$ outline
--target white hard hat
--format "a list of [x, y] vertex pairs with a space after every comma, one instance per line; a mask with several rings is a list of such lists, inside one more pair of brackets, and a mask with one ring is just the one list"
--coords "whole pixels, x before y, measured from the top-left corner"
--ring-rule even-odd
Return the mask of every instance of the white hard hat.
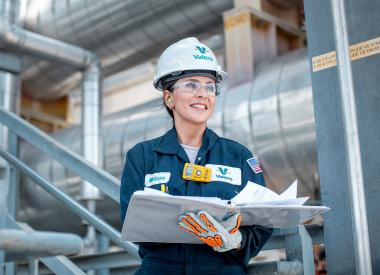
[[213, 77], [218, 82], [224, 79], [227, 75], [218, 64], [215, 55], [209, 47], [199, 42], [197, 38], [193, 37], [183, 39], [171, 45], [163, 52], [158, 61], [156, 68], [156, 75], [155, 73], [153, 84], [155, 88], [162, 91], [164, 89], [165, 82], [178, 80], [178, 79], [192, 75], [204, 75]]

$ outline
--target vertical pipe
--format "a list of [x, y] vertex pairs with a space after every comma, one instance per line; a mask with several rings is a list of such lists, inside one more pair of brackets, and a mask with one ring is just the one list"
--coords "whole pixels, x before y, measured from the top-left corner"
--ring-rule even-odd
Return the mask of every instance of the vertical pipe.
[[[101, 168], [103, 160], [102, 147], [102, 94], [101, 71], [100, 65], [98, 61], [91, 64], [83, 74], [82, 93], [82, 149], [84, 158]], [[84, 182], [82, 189], [82, 198], [86, 200], [95, 200], [100, 198], [100, 194], [98, 189], [87, 182]]]
[[345, 136], [345, 146], [348, 154], [347, 165], [349, 185], [349, 191], [352, 210], [352, 223], [355, 252], [356, 270], [356, 274], [367, 275], [371, 275], [372, 271], [371, 256], [370, 249], [365, 195], [364, 188], [362, 165], [359, 139], [356, 107], [350, 56], [348, 35], [344, 4], [344, 0], [330, 0], [333, 15], [334, 29], [338, 66], [340, 93], [341, 97]]
[[6, 20], [10, 22], [14, 22], [15, 17], [14, 10], [12, 4], [12, 0], [0, 0], [0, 17], [2, 17]]
[[[12, 170], [12, 176], [10, 173], [10, 168], [7, 162], [1, 159], [0, 162], [0, 181], [2, 193], [0, 200], [0, 212], [7, 213], [14, 217], [16, 213], [17, 197], [18, 189], [17, 174], [15, 170]], [[9, 72], [0, 71], [0, 106], [12, 112], [17, 112], [18, 108], [19, 94], [19, 76]], [[8, 128], [0, 124], [0, 144], [4, 146], [8, 150], [13, 152], [10, 153], [18, 153], [17, 137], [11, 134]]]
[[[87, 68], [83, 74], [82, 95], [82, 140], [83, 156], [88, 160], [102, 169], [103, 158], [102, 129], [102, 86], [101, 75], [102, 77], [100, 62], [94, 58], [95, 61]], [[99, 189], [85, 181], [82, 184], [82, 199], [86, 200], [89, 211], [95, 214], [96, 210], [96, 200], [101, 198]], [[89, 252], [95, 253], [97, 247], [96, 230], [92, 225], [88, 225], [85, 241], [88, 245]], [[93, 270], [89, 273], [95, 273]]]

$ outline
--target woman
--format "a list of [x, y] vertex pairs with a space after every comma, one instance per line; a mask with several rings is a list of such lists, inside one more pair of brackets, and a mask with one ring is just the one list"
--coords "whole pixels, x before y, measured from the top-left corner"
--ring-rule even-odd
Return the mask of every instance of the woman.
[[[129, 201], [134, 191], [148, 187], [158, 189], [174, 195], [191, 196], [218, 197], [222, 199], [230, 199], [243, 189], [248, 180], [264, 185], [263, 175], [251, 164], [254, 160], [250, 151], [239, 143], [219, 137], [211, 130], [207, 128], [207, 122], [212, 114], [219, 91], [219, 84], [226, 74], [221, 71], [214, 54], [206, 45], [202, 44], [195, 38], [188, 38], [179, 41], [165, 49], [158, 62], [154, 86], [163, 92], [163, 101], [168, 112], [174, 121], [174, 127], [161, 137], [137, 144], [128, 152], [121, 182], [121, 219], [124, 220]], [[236, 214], [223, 221], [216, 221], [206, 210], [195, 213], [184, 213], [178, 220], [179, 227], [204, 242], [204, 244], [172, 244], [140, 243], [139, 252], [143, 264], [136, 274], [243, 274], [247, 272], [248, 261], [259, 252], [272, 233], [271, 229], [258, 226], [240, 226], [240, 215]], [[208, 171], [211, 177], [202, 182], [191, 170], [195, 168], [190, 164], [196, 164], [200, 177]]]

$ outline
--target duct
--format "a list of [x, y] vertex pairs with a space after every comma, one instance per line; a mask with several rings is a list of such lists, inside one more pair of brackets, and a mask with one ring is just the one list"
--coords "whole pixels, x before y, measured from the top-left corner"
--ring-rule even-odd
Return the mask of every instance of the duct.
[[[233, 7], [233, 0], [197, 0], [193, 1], [181, 0], [148, 0], [140, 1], [110, 0], [106, 1], [98, 0], [90, 1], [82, 0], [50, 1], [28, 0], [24, 23], [26, 29], [88, 49], [96, 54], [101, 61], [104, 75], [108, 76], [136, 65], [155, 57], [169, 44], [187, 36], [194, 35], [208, 37], [214, 33], [222, 33], [222, 12]], [[45, 62], [37, 62], [29, 59], [26, 70], [23, 76], [23, 90], [29, 97], [44, 100], [53, 100], [65, 95], [78, 85], [80, 78], [72, 69], [54, 66]]]
[[[299, 181], [299, 196], [315, 196], [317, 166], [313, 109], [309, 65], [305, 49], [274, 59], [271, 63], [259, 65], [254, 81], [229, 90], [224, 89], [218, 98], [212, 118], [208, 126], [221, 136], [241, 142], [258, 155], [270, 185], [275, 191], [281, 191], [297, 177]], [[120, 179], [126, 152], [138, 142], [159, 136], [172, 127], [172, 123], [161, 105], [161, 100], [156, 100], [104, 117], [104, 169]], [[72, 232], [84, 233], [78, 220], [56, 205], [55, 201], [50, 198], [28, 179], [24, 179], [22, 187], [22, 210], [19, 214], [20, 218], [43, 230], [55, 230], [63, 227]], [[77, 196], [80, 189], [79, 178], [56, 162], [40, 154], [30, 146], [22, 144], [22, 158], [33, 168], [63, 191], [73, 197]], [[97, 212], [108, 222], [117, 227], [119, 222], [119, 205], [106, 199], [97, 204]], [[80, 151], [80, 132], [77, 126], [53, 134], [54, 137], [75, 150]]]

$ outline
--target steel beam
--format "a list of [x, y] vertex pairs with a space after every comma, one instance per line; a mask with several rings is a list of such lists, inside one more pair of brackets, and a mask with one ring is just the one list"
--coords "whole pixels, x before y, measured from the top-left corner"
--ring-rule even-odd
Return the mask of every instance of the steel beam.
[[55, 274], [62, 275], [86, 275], [86, 273], [84, 272], [73, 263], [68, 258], [61, 256], [56, 256], [58, 257], [53, 257], [43, 258], [41, 261], [51, 270], [55, 272]]
[[[322, 203], [333, 209], [324, 216], [324, 235], [328, 274], [380, 274], [380, 237], [379, 230], [380, 212], [378, 212], [380, 191], [377, 184], [380, 177], [380, 118], [378, 113], [380, 102], [379, 85], [380, 43], [379, 26], [376, 19], [380, 11], [380, 2], [376, 0], [366, 0], [362, 1], [348, 0], [343, 1], [337, 0], [304, 0], [309, 55], [311, 66], [318, 155]], [[338, 6], [333, 9], [331, 4]]]
[[363, 170], [362, 166], [360, 145], [356, 105], [351, 64], [346, 16], [344, 2], [343, 0], [330, 0], [331, 4], [337, 58], [339, 78], [339, 83], [342, 106], [342, 114], [344, 122], [345, 143], [347, 154], [347, 163], [349, 192], [349, 196], [352, 208], [352, 228], [355, 252], [355, 259], [357, 274], [362, 275], [367, 275], [372, 274], [372, 268], [366, 205], [366, 200], [364, 191]]

